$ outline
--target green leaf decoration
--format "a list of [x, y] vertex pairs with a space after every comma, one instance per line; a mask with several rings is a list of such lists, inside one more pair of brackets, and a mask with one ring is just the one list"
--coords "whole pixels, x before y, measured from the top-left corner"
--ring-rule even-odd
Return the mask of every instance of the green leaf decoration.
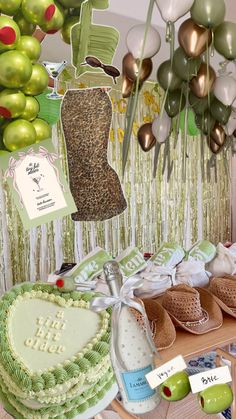
[[37, 117], [43, 119], [51, 125], [55, 124], [59, 121], [60, 117], [61, 100], [54, 100], [47, 98], [47, 94], [51, 92], [51, 89], [48, 88], [46, 91], [36, 97], [39, 103], [40, 107], [40, 111]]

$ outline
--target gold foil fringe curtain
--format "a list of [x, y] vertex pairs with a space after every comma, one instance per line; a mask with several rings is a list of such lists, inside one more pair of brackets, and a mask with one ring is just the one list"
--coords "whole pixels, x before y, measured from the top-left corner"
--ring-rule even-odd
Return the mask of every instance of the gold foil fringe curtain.
[[[28, 232], [24, 231], [16, 209], [1, 174], [0, 189], [0, 292], [3, 292], [14, 283], [25, 281], [45, 280], [48, 274], [60, 266], [62, 262], [77, 262], [98, 245], [104, 248], [114, 256], [130, 245], [136, 245], [144, 252], [154, 252], [163, 241], [176, 241], [188, 249], [197, 239], [207, 238], [214, 243], [230, 239], [230, 185], [226, 161], [230, 161], [231, 156], [222, 153], [216, 157], [217, 165], [209, 164], [214, 162], [206, 144], [200, 137], [187, 137], [186, 181], [183, 180], [182, 154], [184, 135], [180, 132], [174, 149], [175, 137], [170, 139], [169, 167], [173, 160], [173, 172], [168, 180], [168, 163], [163, 174], [163, 164], [164, 144], [161, 148], [156, 179], [152, 179], [154, 148], [148, 153], [144, 153], [138, 144], [136, 135], [139, 126], [146, 122], [150, 122], [160, 112], [160, 94], [155, 92], [153, 83], [146, 83], [140, 96], [128, 163], [123, 184], [128, 206], [127, 210], [119, 216], [104, 222], [72, 222], [69, 217], [32, 229]], [[109, 161], [121, 177], [122, 165], [122, 144], [124, 129], [126, 103], [117, 87], [110, 93], [113, 105], [113, 120], [109, 144]], [[65, 145], [60, 124], [53, 129], [53, 141], [66, 169]], [[87, 80], [85, 75], [83, 81], [70, 83], [70, 88], [108, 85], [107, 80], [102, 77]]]

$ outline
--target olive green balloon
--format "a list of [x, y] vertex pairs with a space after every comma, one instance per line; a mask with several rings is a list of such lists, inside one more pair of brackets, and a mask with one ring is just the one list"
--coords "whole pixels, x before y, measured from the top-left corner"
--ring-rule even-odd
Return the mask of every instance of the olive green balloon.
[[82, 4], [84, 0], [58, 0], [61, 5], [66, 8], [77, 8]]
[[185, 106], [186, 102], [185, 96], [182, 94], [181, 96], [181, 90], [179, 89], [172, 92], [168, 92], [168, 93], [165, 104], [165, 109], [169, 117], [173, 118], [174, 117], [182, 111]]
[[26, 105], [26, 97], [21, 91], [13, 89], [4, 89], [0, 94], [0, 114], [6, 118], [16, 118], [20, 116], [24, 110]]
[[[194, 112], [190, 109], [188, 111], [187, 130], [188, 135], [193, 136], [199, 135], [200, 133], [199, 129], [197, 128], [195, 120], [195, 116]], [[185, 111], [182, 111], [180, 114], [180, 128], [183, 133], [185, 132]]]
[[173, 69], [177, 76], [186, 81], [190, 81], [193, 77], [197, 75], [199, 69], [201, 64], [201, 59], [200, 57], [194, 58], [190, 58], [186, 55], [184, 50], [180, 47], [174, 52], [173, 61]]
[[2, 52], [15, 49], [15, 47], [17, 43], [20, 38], [20, 30], [16, 22], [11, 18], [7, 16], [0, 16], [0, 28], [1, 32], [6, 31], [5, 33], [3, 32], [0, 43], [0, 50], [1, 54]]
[[219, 25], [224, 21], [225, 13], [225, 4], [224, 0], [195, 0], [193, 5], [190, 11], [192, 19], [198, 24], [210, 28], [215, 27]]
[[0, 55], [0, 84], [8, 88], [21, 88], [30, 80], [32, 73], [32, 66], [31, 62], [28, 57], [23, 54], [19, 51], [13, 50], [15, 51], [9, 51], [4, 53]]
[[12, 16], [17, 12], [20, 7], [21, 3], [22, 0], [0, 0], [0, 9], [1, 13], [7, 15]]
[[40, 107], [38, 102], [34, 97], [30, 96], [26, 96], [26, 105], [24, 111], [21, 115], [21, 119], [24, 119], [29, 121], [33, 121], [37, 116], [40, 110]]
[[214, 45], [216, 50], [223, 56], [228, 60], [232, 60], [236, 59], [236, 23], [232, 22], [225, 21], [218, 26], [215, 31], [214, 38]]
[[52, 133], [52, 129], [50, 125], [45, 121], [41, 119], [37, 118], [32, 123], [32, 124], [35, 129], [36, 133], [36, 141], [37, 143], [44, 140], [51, 138]]
[[214, 98], [211, 104], [210, 109], [211, 115], [222, 125], [226, 125], [228, 121], [231, 114], [231, 106], [226, 106], [216, 98]]
[[25, 35], [26, 36], [21, 36], [17, 44], [16, 45], [16, 50], [18, 50], [28, 57], [32, 62], [37, 62], [41, 54], [41, 44], [36, 38], [31, 36]]
[[49, 77], [47, 71], [43, 65], [39, 64], [33, 64], [33, 69], [31, 77], [27, 84], [23, 87], [23, 92], [28, 95], [32, 95], [32, 96], [41, 94], [46, 88], [48, 85]]
[[171, 64], [171, 60], [167, 60], [160, 65], [157, 72], [157, 79], [161, 87], [165, 90], [173, 91], [177, 89], [181, 86], [182, 80], [181, 78], [176, 75], [173, 69]]
[[3, 141], [7, 150], [12, 151], [23, 148], [32, 144], [36, 142], [36, 132], [34, 127], [31, 123], [27, 121], [22, 119], [17, 120], [12, 122], [8, 124], [4, 131], [3, 136]]
[[17, 23], [20, 30], [21, 35], [31, 35], [35, 32], [36, 28], [36, 25], [27, 21], [24, 17], [20, 9], [15, 16], [14, 14], [13, 20]]
[[[196, 114], [203, 114], [208, 108], [209, 103], [208, 102], [208, 96], [201, 98], [199, 98], [196, 96], [191, 92], [190, 91], [189, 98], [189, 102], [192, 108]], [[211, 101], [211, 95], [210, 97], [210, 103]]]
[[40, 25], [40, 27], [43, 31], [44, 32], [48, 34], [52, 34], [56, 33], [59, 29], [61, 29], [64, 23], [65, 18], [66, 14], [65, 11], [61, 5], [55, 3], [56, 7], [55, 13], [54, 14], [51, 20]]
[[210, 134], [214, 126], [216, 121], [208, 110], [202, 115], [196, 115], [195, 119], [196, 123], [196, 126], [206, 135]]
[[73, 26], [74, 25], [79, 22], [80, 17], [78, 16], [70, 16], [65, 19], [63, 26], [61, 30], [61, 36], [64, 42], [68, 44], [71, 44], [71, 30]]

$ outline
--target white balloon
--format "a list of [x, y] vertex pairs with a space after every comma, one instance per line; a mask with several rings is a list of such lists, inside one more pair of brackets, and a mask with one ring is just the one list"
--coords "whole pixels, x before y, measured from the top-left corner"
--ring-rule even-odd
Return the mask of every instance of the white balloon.
[[[126, 42], [128, 49], [132, 54], [135, 59], [141, 58], [142, 51], [145, 34], [145, 30], [146, 28], [145, 24], [139, 24], [141, 25], [136, 25], [130, 29], [128, 33], [126, 38]], [[157, 54], [160, 49], [161, 45], [161, 38], [159, 33], [154, 27], [150, 26], [147, 32], [144, 51], [143, 55], [143, 59], [152, 57]]]
[[228, 122], [224, 128], [227, 135], [230, 136], [232, 135], [236, 128], [236, 111], [232, 111]]
[[171, 127], [171, 119], [168, 115], [164, 109], [162, 116], [162, 117], [159, 116], [155, 118], [152, 124], [152, 132], [158, 143], [162, 143], [166, 141], [166, 140], [169, 136]]
[[169, 22], [174, 22], [187, 13], [191, 8], [194, 2], [194, 0], [155, 0], [156, 3], [158, 7], [162, 17], [164, 21]]
[[234, 78], [230, 76], [219, 76], [221, 77], [217, 77], [216, 81], [215, 81], [213, 89], [214, 89], [214, 94], [218, 100], [222, 102], [225, 106], [231, 106], [234, 101], [236, 98], [236, 82]]

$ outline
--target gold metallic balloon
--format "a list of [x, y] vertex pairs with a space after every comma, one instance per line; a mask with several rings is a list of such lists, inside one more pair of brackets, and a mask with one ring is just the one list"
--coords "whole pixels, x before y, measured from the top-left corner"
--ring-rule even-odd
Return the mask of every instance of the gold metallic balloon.
[[216, 122], [213, 129], [212, 130], [210, 134], [211, 140], [213, 140], [218, 146], [222, 146], [224, 145], [226, 140], [226, 136], [225, 132], [223, 128], [219, 123], [220, 122]]
[[179, 43], [184, 50], [187, 56], [196, 58], [200, 56], [207, 49], [207, 45], [210, 46], [212, 41], [212, 35], [211, 30], [198, 26], [192, 19], [188, 19], [183, 22], [179, 29], [178, 36]]
[[209, 143], [208, 142], [209, 147], [212, 152], [212, 153], [217, 154], [219, 153], [222, 147], [217, 144], [214, 140], [210, 138]]
[[[124, 56], [123, 61], [123, 74], [125, 74], [129, 79], [133, 81], [137, 80], [139, 68], [140, 61], [137, 59], [135, 59], [131, 53], [128, 53]], [[140, 75], [140, 82], [143, 82], [148, 79], [152, 71], [153, 66], [151, 58], [147, 58], [142, 61], [142, 63]]]
[[51, 126], [45, 121], [41, 119], [37, 118], [32, 123], [33, 126], [36, 132], [36, 143], [51, 138], [52, 132]]
[[17, 120], [12, 122], [8, 124], [4, 131], [3, 136], [3, 140], [5, 147], [10, 151], [14, 151], [23, 148], [32, 144], [36, 142], [36, 132], [34, 127], [31, 123], [27, 121], [22, 119]]
[[32, 74], [30, 79], [23, 89], [23, 92], [28, 95], [32, 95], [32, 96], [41, 94], [46, 88], [48, 85], [49, 77], [47, 71], [43, 65], [39, 64], [34, 64]]
[[152, 131], [152, 123], [146, 123], [139, 128], [138, 135], [138, 141], [143, 151], [146, 152], [150, 151], [155, 145], [156, 143], [156, 139], [153, 134]]
[[126, 75], [123, 75], [122, 78], [122, 94], [123, 98], [128, 98], [130, 95], [132, 91], [134, 85], [134, 81], [130, 80]]
[[40, 107], [38, 102], [34, 97], [30, 96], [26, 96], [26, 105], [24, 111], [21, 115], [21, 119], [24, 119], [29, 121], [33, 121], [37, 116], [40, 110]]
[[214, 70], [210, 65], [208, 70], [207, 68], [207, 64], [206, 63], [202, 63], [198, 72], [197, 76], [193, 77], [189, 84], [189, 86], [191, 90], [195, 95], [196, 96], [200, 98], [207, 96], [208, 94], [212, 89], [214, 83], [216, 79], [216, 74]]

